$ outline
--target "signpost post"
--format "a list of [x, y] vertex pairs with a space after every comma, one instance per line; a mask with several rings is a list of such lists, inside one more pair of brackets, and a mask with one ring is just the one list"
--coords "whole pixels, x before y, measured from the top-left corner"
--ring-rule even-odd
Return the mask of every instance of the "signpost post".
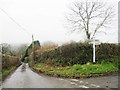
[[99, 40], [95, 39], [95, 37], [92, 37], [94, 38], [89, 41], [89, 42], [93, 44], [93, 63], [97, 62], [96, 61], [95, 59], [96, 55], [95, 50], [96, 50], [95, 46], [101, 44]]
[[95, 63], [95, 38], [93, 38], [93, 63]]

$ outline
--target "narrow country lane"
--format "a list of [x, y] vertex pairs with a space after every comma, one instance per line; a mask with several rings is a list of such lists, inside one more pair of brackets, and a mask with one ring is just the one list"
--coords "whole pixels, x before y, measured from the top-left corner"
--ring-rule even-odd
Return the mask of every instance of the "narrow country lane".
[[102, 77], [89, 78], [81, 79], [70, 79], [58, 78], [52, 77], [41, 75], [39, 75], [31, 70], [28, 65], [27, 63], [24, 68], [22, 64], [12, 75], [10, 75], [4, 82], [3, 80], [2, 87], [3, 88], [118, 88], [118, 76], [114, 76]]

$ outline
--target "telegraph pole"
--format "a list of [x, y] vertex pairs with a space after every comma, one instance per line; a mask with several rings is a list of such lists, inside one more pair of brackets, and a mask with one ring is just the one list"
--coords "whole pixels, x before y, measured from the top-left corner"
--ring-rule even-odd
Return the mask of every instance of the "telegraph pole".
[[34, 37], [32, 33], [32, 46], [33, 56], [32, 57], [34, 62]]

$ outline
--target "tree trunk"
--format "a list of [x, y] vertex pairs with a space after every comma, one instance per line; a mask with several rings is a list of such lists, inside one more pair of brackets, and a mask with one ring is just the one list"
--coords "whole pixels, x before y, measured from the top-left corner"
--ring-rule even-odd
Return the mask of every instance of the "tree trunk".
[[86, 34], [88, 41], [90, 38], [90, 34], [87, 30], [86, 32]]

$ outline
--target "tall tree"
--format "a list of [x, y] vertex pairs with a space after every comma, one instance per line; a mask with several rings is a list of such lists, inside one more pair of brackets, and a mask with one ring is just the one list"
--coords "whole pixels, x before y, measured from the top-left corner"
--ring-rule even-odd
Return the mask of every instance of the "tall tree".
[[11, 49], [10, 51], [11, 46], [10, 45], [6, 43], [2, 43], [1, 45], [0, 43], [0, 50], [1, 48], [0, 52], [3, 54], [7, 54], [10, 53]]
[[87, 40], [88, 39], [92, 39], [98, 31], [99, 29], [100, 31], [100, 28], [104, 27], [108, 27], [108, 26], [111, 22], [112, 19], [115, 14], [114, 13], [114, 8], [113, 6], [109, 6], [105, 3], [96, 1], [88, 1], [82, 2], [76, 1], [78, 2], [74, 2], [71, 6], [70, 8], [69, 6], [70, 11], [68, 14], [67, 12], [66, 19], [68, 23], [68, 25], [67, 23], [68, 27], [72, 30], [70, 31], [84, 31], [86, 35]]

